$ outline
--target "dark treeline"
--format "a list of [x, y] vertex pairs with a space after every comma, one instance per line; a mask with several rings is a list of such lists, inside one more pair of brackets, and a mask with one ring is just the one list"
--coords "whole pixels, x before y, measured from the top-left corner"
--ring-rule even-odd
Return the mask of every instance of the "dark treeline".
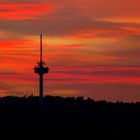
[[[107, 138], [111, 136], [112, 139], [116, 138], [120, 139], [120, 136], [129, 136], [131, 135], [134, 140], [134, 136], [139, 136], [140, 114], [140, 103], [129, 103], [117, 102], [115, 103], [103, 101], [95, 101], [89, 98], [84, 100], [83, 97], [76, 97], [78, 98], [70, 97], [65, 98], [61, 97], [47, 96], [43, 98], [43, 103], [40, 107], [39, 102], [39, 97], [32, 97], [34, 96], [26, 97], [13, 97], [9, 96], [7, 97], [0, 97], [0, 126], [3, 130], [4, 127], [7, 133], [7, 129], [11, 131], [15, 125], [18, 126], [16, 130], [23, 132], [27, 129], [35, 135], [34, 131], [40, 131], [38, 130], [44, 131], [45, 137], [48, 137], [50, 131], [54, 134], [50, 136], [56, 136], [57, 131], [63, 136], [65, 130], [68, 137], [73, 136], [75, 133], [83, 137], [86, 131], [87, 133], [86, 137], [89, 136], [92, 138], [98, 137], [103, 137], [103, 139]], [[2, 127], [2, 123], [5, 125]], [[20, 130], [24, 128], [24, 131]]]
[[112, 122], [116, 121], [120, 122], [139, 122], [140, 118], [140, 103], [129, 103], [117, 102], [115, 103], [103, 101], [95, 101], [89, 98], [87, 99], [83, 99], [83, 97], [76, 97], [78, 98], [71, 97], [67, 97], [65, 98], [56, 96], [56, 97], [52, 96], [48, 96], [44, 97], [42, 106], [39, 105], [39, 98], [30, 96], [31, 97], [15, 97], [9, 96], [7, 97], [1, 97], [0, 100], [0, 119], [9, 120], [42, 120], [49, 121], [47, 120], [58, 121], [78, 121], [103, 122], [108, 121]]

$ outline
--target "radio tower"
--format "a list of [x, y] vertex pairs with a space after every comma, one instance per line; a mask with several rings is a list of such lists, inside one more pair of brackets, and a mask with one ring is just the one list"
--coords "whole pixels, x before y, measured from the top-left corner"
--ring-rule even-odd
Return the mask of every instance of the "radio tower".
[[40, 62], [38, 62], [36, 66], [34, 68], [34, 73], [38, 74], [39, 76], [39, 104], [42, 105], [43, 101], [43, 75], [47, 73], [48, 73], [49, 69], [49, 68], [44, 65], [46, 65], [44, 61], [43, 63], [43, 60], [42, 51], [43, 53], [42, 48], [42, 32], [40, 35]]

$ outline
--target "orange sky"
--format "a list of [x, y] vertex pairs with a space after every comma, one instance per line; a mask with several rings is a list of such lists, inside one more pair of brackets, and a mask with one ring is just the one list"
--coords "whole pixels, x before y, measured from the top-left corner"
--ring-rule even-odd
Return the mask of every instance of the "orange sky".
[[40, 32], [43, 32], [44, 38], [44, 59], [50, 68], [50, 72], [45, 77], [44, 91], [45, 95], [78, 96], [91, 97], [96, 100], [121, 101], [140, 101], [140, 22], [140, 0], [84, 0], [30, 0], [0, 0], [0, 56], [1, 60], [0, 69], [0, 95], [18, 95], [20, 96], [33, 94], [38, 96], [38, 76], [33, 73], [33, 67], [39, 59], [39, 36]]

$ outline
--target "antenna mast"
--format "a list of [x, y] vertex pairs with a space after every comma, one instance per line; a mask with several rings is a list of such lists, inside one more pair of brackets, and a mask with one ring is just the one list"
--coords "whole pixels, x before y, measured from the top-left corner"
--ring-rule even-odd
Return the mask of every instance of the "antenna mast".
[[40, 33], [40, 60], [42, 63], [42, 33]]

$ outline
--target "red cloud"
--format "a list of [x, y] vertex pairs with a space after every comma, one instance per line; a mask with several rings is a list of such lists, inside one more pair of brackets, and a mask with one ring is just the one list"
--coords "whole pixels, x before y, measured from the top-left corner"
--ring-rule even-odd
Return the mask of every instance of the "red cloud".
[[122, 29], [122, 30], [128, 33], [136, 35], [140, 35], [140, 28], [139, 27], [125, 26], [120, 28]]
[[0, 4], [0, 19], [3, 20], [22, 20], [33, 19], [43, 15], [52, 10], [55, 9], [55, 5], [49, 4], [49, 5], [33, 4]]
[[73, 39], [79, 39], [84, 40], [82, 39], [86, 40], [87, 38], [87, 40], [92, 39], [96, 37], [104, 38], [105, 37], [110, 37], [110, 39], [113, 37], [118, 38], [125, 37], [123, 36], [128, 36], [133, 34], [136, 35], [140, 35], [140, 28], [138, 27], [133, 26], [133, 27], [130, 25], [126, 26], [121, 26], [117, 28], [117, 27], [113, 29], [100, 29], [92, 28], [82, 29], [76, 32], [71, 33], [71, 34], [72, 35], [66, 36], [66, 38]]
[[[140, 85], [140, 78], [138, 74], [139, 74], [140, 67], [113, 67], [109, 66], [111, 67], [96, 67], [92, 68], [92, 66], [90, 69], [84, 68], [58, 68], [57, 71], [53, 71], [47, 76], [53, 81], [57, 79], [63, 81], [68, 80], [69, 82], [72, 81], [78, 81], [79, 85], [81, 83], [100, 83], [124, 84], [136, 85]], [[134, 74], [137, 73], [137, 76]], [[126, 75], [124, 73], [125, 71]], [[74, 73], [75, 72], [77, 73]]]

